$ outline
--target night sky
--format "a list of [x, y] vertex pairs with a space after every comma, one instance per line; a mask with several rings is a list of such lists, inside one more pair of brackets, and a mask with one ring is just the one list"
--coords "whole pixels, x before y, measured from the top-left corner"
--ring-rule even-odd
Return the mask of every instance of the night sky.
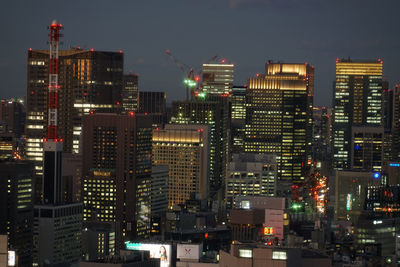
[[400, 81], [400, 0], [195, 0], [142, 0], [45, 1], [3, 1], [0, 13], [1, 40], [0, 45], [0, 98], [25, 96], [26, 90], [27, 51], [30, 47], [34, 49], [48, 49], [48, 36], [47, 27], [54, 18], [64, 26], [61, 50], [74, 46], [95, 50], [116, 51], [123, 50], [125, 55], [125, 72], [132, 71], [139, 74], [139, 90], [167, 91], [168, 102], [184, 97], [185, 93], [182, 81], [183, 75], [179, 69], [165, 53], [167, 48], [182, 62], [199, 71], [201, 64], [215, 55], [223, 57], [235, 64], [235, 85], [241, 85], [257, 73], [264, 73], [264, 64], [268, 59], [286, 62], [307, 62], [315, 66], [315, 105], [330, 105], [336, 58], [371, 59], [381, 58], [384, 62], [384, 76], [392, 86]]

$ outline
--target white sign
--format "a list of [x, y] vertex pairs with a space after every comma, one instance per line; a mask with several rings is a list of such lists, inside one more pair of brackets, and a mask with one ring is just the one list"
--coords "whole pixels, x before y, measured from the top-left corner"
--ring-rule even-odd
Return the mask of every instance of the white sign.
[[202, 251], [202, 245], [198, 244], [178, 244], [177, 247], [177, 258], [180, 259], [192, 259], [197, 260], [200, 258]]
[[16, 262], [16, 256], [15, 251], [8, 251], [8, 266], [15, 266]]

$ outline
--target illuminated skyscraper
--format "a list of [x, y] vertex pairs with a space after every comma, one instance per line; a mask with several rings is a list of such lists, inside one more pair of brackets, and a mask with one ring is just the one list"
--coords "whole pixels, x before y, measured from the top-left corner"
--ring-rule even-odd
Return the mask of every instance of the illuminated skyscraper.
[[244, 145], [246, 117], [246, 94], [247, 86], [234, 86], [232, 89], [232, 93], [230, 98], [231, 102], [231, 137], [232, 135], [231, 142], [231, 153], [240, 153], [244, 152]]
[[272, 153], [277, 155], [278, 173], [278, 179], [290, 182], [300, 182], [304, 180], [305, 176], [305, 168], [311, 147], [312, 137], [312, 108], [313, 102], [314, 68], [308, 64], [276, 63], [268, 62], [266, 65], [266, 74], [249, 79], [248, 89], [246, 96], [246, 121], [245, 144], [245, 151], [255, 153]]
[[122, 99], [122, 103], [123, 111], [126, 115], [129, 111], [137, 111], [138, 91], [138, 75], [134, 74], [124, 74], [123, 77]]
[[215, 192], [224, 187], [224, 182], [226, 175], [226, 171], [229, 152], [230, 135], [229, 131], [230, 127], [229, 104], [227, 95], [221, 96], [212, 96], [198, 97], [191, 101], [177, 101], [172, 103], [172, 112], [171, 123], [178, 124], [185, 124], [208, 125], [210, 133], [210, 153], [209, 157], [210, 171], [210, 191]]
[[151, 170], [151, 148], [152, 130], [150, 117], [145, 115], [136, 115], [132, 112], [128, 115], [106, 114], [99, 114], [87, 115], [83, 117], [83, 170], [82, 193], [84, 208], [84, 222], [109, 223], [115, 223], [117, 247], [120, 247], [123, 241], [130, 240], [138, 236], [149, 237], [150, 218], [149, 217], [151, 208], [150, 204]]
[[153, 165], [167, 165], [169, 168], [168, 191], [168, 207], [171, 208], [175, 205], [180, 204], [185, 204], [186, 200], [190, 199], [192, 194], [198, 194], [202, 200], [208, 198], [209, 156], [209, 129], [207, 126], [193, 125], [173, 125], [167, 124], [164, 129], [158, 129], [153, 130]]
[[339, 170], [350, 168], [351, 162], [352, 126], [364, 126], [381, 127], [383, 122], [382, 105], [382, 61], [353, 61], [349, 59], [343, 59], [336, 62], [336, 79], [334, 85], [334, 95], [333, 146], [333, 167]]
[[203, 64], [202, 69], [203, 77], [202, 92], [208, 94], [219, 95], [224, 94], [228, 94], [232, 92], [234, 73], [234, 64], [226, 64], [224, 59], [221, 63], [215, 64]]
[[[77, 49], [59, 50], [58, 86], [58, 136], [63, 139], [63, 151], [67, 153], [79, 153], [79, 142], [82, 131], [81, 117], [93, 110], [109, 113], [120, 106], [122, 85], [123, 54], [118, 52], [105, 52]], [[26, 150], [27, 159], [35, 161], [36, 174], [42, 175], [43, 148], [43, 137], [47, 135], [48, 105], [48, 95], [49, 51], [45, 50], [28, 50], [27, 91]], [[37, 189], [41, 188], [40, 182], [34, 186]]]

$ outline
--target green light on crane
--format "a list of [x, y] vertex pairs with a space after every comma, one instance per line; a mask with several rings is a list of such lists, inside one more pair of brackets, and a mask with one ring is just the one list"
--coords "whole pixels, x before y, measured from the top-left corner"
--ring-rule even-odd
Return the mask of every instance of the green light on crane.
[[198, 97], [205, 98], [206, 97], [206, 93], [202, 92], [200, 93], [198, 93]]
[[184, 84], [189, 87], [192, 88], [190, 87], [195, 87], [197, 86], [197, 82], [196, 82], [193, 80], [187, 78], [185, 79], [184, 80]]

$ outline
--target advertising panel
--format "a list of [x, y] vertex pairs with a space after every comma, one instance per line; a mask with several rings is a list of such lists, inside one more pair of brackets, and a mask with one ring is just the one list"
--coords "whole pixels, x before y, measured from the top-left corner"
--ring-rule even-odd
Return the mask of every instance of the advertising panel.
[[202, 253], [202, 245], [198, 244], [178, 244], [177, 247], [177, 258], [180, 259], [185, 259], [198, 260], [200, 257]]
[[165, 244], [157, 244], [135, 243], [128, 243], [130, 242], [126, 243], [126, 249], [129, 250], [149, 251], [150, 253], [150, 257], [153, 258], [159, 258], [160, 260], [160, 267], [170, 267], [171, 265], [171, 245]]
[[8, 265], [6, 266], [15, 266], [16, 262], [16, 255], [15, 251], [8, 251]]

